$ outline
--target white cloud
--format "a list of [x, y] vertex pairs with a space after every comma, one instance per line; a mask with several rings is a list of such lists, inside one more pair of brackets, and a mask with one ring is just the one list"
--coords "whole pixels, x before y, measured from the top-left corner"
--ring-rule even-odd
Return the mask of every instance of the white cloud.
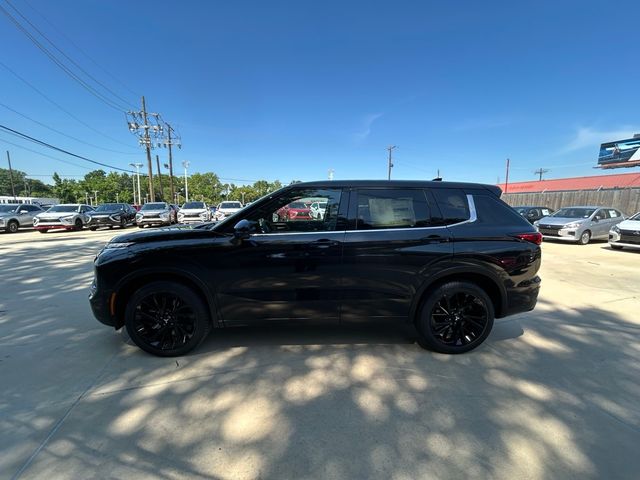
[[640, 131], [639, 127], [624, 126], [618, 129], [612, 130], [599, 130], [588, 127], [582, 127], [578, 128], [574, 135], [573, 139], [568, 142], [561, 150], [562, 154], [586, 148], [593, 148], [598, 146], [602, 143], [629, 138]]
[[371, 132], [372, 125], [381, 117], [383, 116], [383, 113], [376, 113], [374, 114], [369, 114], [364, 117], [362, 122], [362, 126], [361, 130], [353, 134], [355, 140], [361, 142], [367, 139]]

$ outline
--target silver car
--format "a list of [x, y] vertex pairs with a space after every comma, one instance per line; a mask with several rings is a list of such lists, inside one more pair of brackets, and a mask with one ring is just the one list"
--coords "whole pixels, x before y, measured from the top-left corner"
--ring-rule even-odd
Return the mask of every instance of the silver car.
[[32, 227], [36, 215], [45, 211], [38, 206], [26, 204], [4, 204], [0, 206], [0, 230], [4, 229], [6, 231], [10, 233], [16, 233], [19, 228], [28, 227]]
[[89, 213], [94, 211], [92, 206], [84, 204], [61, 204], [53, 206], [46, 211], [35, 216], [33, 225], [35, 229], [43, 233], [53, 229], [80, 230], [89, 222]]
[[172, 225], [173, 223], [177, 223], [176, 212], [167, 202], [154, 202], [150, 203], [145, 203], [136, 215], [136, 222], [139, 228], [142, 228], [146, 225]]
[[206, 203], [199, 201], [193, 201], [191, 202], [187, 202], [178, 210], [178, 221], [181, 223], [199, 223], [211, 221], [211, 213]]
[[629, 249], [640, 249], [640, 211], [628, 219], [612, 227], [609, 233], [609, 244], [612, 249], [620, 249], [624, 248]]
[[559, 240], [578, 243], [584, 245], [588, 244], [591, 239], [608, 239], [609, 231], [613, 226], [625, 220], [623, 214], [615, 208], [594, 206], [574, 206], [562, 208], [550, 216], [545, 217], [533, 223], [545, 239]]

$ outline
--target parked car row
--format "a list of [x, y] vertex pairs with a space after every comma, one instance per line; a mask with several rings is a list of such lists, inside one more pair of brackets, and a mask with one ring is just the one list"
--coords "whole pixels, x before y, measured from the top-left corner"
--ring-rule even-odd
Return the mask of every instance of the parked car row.
[[15, 234], [20, 228], [33, 228], [43, 233], [57, 229], [80, 230], [86, 227], [93, 231], [103, 227], [111, 228], [116, 227], [125, 228], [131, 225], [138, 225], [141, 229], [145, 226], [164, 226], [179, 223], [197, 223], [208, 222], [214, 219], [214, 212], [221, 212], [214, 220], [220, 220], [240, 210], [243, 205], [239, 202], [223, 202], [219, 205], [223, 208], [210, 207], [204, 202], [186, 202], [182, 207], [165, 202], [151, 202], [140, 206], [123, 203], [106, 203], [96, 207], [85, 204], [61, 204], [49, 206], [46, 210], [37, 205], [23, 204], [0, 204], [0, 230]]
[[518, 213], [531, 222], [546, 239], [577, 243], [586, 246], [592, 239], [608, 240], [613, 249], [629, 248], [634, 249], [640, 249], [640, 213], [637, 213], [627, 220], [621, 211], [613, 207], [591, 206], [572, 206], [562, 208], [554, 212], [551, 208], [543, 207], [520, 206], [514, 208]]

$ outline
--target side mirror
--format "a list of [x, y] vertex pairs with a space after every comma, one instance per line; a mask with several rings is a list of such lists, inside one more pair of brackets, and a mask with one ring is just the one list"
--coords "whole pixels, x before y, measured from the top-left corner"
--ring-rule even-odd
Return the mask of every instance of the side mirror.
[[238, 222], [234, 227], [234, 238], [237, 240], [245, 240], [250, 238], [251, 233], [255, 233], [257, 229], [256, 227], [256, 223], [245, 219]]

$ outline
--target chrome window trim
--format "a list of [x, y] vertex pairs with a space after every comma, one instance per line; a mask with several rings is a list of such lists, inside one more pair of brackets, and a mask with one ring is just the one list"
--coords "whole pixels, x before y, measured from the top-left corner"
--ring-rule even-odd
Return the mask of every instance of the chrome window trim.
[[469, 223], [473, 223], [477, 221], [477, 212], [474, 200], [472, 194], [467, 194], [466, 196], [468, 203], [470, 218], [464, 221], [449, 225], [422, 227], [412, 227], [394, 228], [378, 229], [356, 230], [341, 230], [306, 232], [286, 232], [260, 233], [252, 234], [252, 236], [296, 235], [319, 234], [332, 234], [380, 232], [399, 231], [409, 231], [424, 230], [439, 229], [458, 226]]

